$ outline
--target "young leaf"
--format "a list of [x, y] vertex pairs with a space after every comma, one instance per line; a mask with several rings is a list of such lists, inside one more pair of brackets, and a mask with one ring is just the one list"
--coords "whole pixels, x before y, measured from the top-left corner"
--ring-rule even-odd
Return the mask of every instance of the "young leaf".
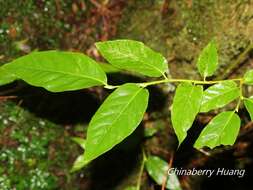
[[0, 86], [3, 85], [9, 84], [10, 83], [16, 80], [17, 77], [13, 74], [9, 72], [5, 69], [5, 66], [1, 66], [3, 67], [0, 67]]
[[46, 89], [53, 92], [57, 92], [75, 90], [86, 88], [98, 85], [106, 85], [106, 76], [104, 72], [96, 62], [90, 58], [84, 55], [79, 53], [75, 53], [54, 51], [46, 51], [42, 52], [34, 52], [30, 54], [17, 59], [6, 65], [5, 69], [9, 72], [14, 73], [17, 77], [34, 86], [44, 87]]
[[77, 137], [73, 137], [72, 140], [82, 147], [82, 149], [85, 149], [86, 141], [86, 139], [81, 138]]
[[85, 154], [85, 158], [86, 164], [109, 150], [119, 143], [133, 132], [140, 123], [147, 107], [149, 94], [147, 90], [140, 87], [134, 84], [124, 84], [114, 91], [104, 102], [95, 114], [92, 119], [89, 125], [87, 133], [86, 149]]
[[197, 63], [198, 70], [202, 77], [203, 75], [204, 79], [206, 77], [213, 75], [217, 68], [218, 62], [218, 56], [216, 44], [215, 40], [212, 40], [202, 51], [199, 56]]
[[[79, 156], [78, 157], [75, 161], [72, 167], [71, 172], [74, 172], [81, 169], [81, 168], [85, 166], [84, 154], [83, 154]], [[77, 137], [73, 137], [72, 140], [81, 146], [81, 148], [85, 150], [86, 144], [86, 139], [81, 138]]]
[[187, 130], [191, 127], [194, 120], [199, 111], [203, 92], [203, 90], [202, 86], [195, 86], [189, 83], [181, 83], [177, 88], [173, 102], [172, 107], [171, 117], [173, 126], [174, 129], [179, 141], [179, 146], [185, 138], [187, 134]]
[[251, 98], [245, 98], [244, 100], [244, 104], [246, 108], [249, 113], [251, 119], [253, 122], [253, 97], [249, 97]]
[[[165, 161], [160, 158], [156, 156], [150, 156], [145, 163], [145, 166], [148, 173], [157, 184], [162, 185], [166, 176], [168, 173], [169, 166], [168, 165]], [[173, 190], [181, 190], [181, 187], [178, 179], [176, 175], [177, 174], [172, 173], [167, 177], [166, 188], [166, 189]]]
[[253, 85], [253, 70], [250, 70], [246, 72], [244, 76], [244, 83], [249, 85]]
[[162, 76], [168, 69], [167, 62], [165, 58], [159, 53], [154, 52], [153, 50], [146, 46], [141, 42], [130, 40], [115, 40], [113, 41], [99, 42], [95, 44], [99, 51], [107, 61], [118, 68], [127, 70], [140, 73], [147, 76], [156, 77]]
[[240, 90], [236, 83], [233, 81], [226, 81], [214, 85], [208, 88], [204, 91], [202, 100], [201, 105], [201, 112], [207, 112], [213, 109], [216, 109], [222, 107], [226, 105], [240, 96]]
[[210, 122], [203, 130], [194, 145], [194, 147], [198, 149], [203, 147], [206, 146], [212, 148], [213, 148], [220, 145], [233, 145], [239, 132], [240, 126], [240, 119], [238, 115], [232, 111], [228, 111], [219, 114], [213, 118]]

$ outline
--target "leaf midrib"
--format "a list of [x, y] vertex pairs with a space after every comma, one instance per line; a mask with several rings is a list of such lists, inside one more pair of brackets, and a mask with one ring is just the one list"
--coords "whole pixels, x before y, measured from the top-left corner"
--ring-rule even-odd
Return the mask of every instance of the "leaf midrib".
[[221, 132], [217, 141], [215, 142], [218, 143], [219, 141], [219, 144], [222, 144], [221, 139], [221, 135], [224, 130], [232, 118], [234, 114], [234, 112], [231, 112], [231, 114], [225, 124], [226, 125], [223, 125]]
[[[135, 98], [143, 89], [144, 88], [140, 88], [133, 96], [129, 101], [120, 112], [114, 120], [110, 126], [106, 133], [110, 133], [110, 131], [111, 131], [113, 127], [115, 122], [119, 119], [122, 114], [127, 108], [128, 106]], [[99, 144], [97, 148], [95, 149], [99, 149], [100, 147], [103, 143], [102, 143], [104, 140], [106, 135], [103, 135], [102, 139]], [[92, 159], [87, 160], [87, 159], [85, 160], [89, 161]], [[112, 147], [109, 149], [110, 150]], [[101, 155], [100, 153], [99, 155]]]
[[[235, 87], [233, 89], [229, 89], [231, 90], [225, 92], [221, 94], [219, 94], [215, 96], [213, 96], [213, 97], [209, 102], [209, 100], [202, 104], [203, 105], [205, 105], [208, 101], [210, 104], [210, 101], [215, 101], [213, 100], [221, 97], [219, 96], [223, 96], [231, 92], [236, 90], [237, 89], [239, 88]], [[203, 98], [205, 96], [204, 94]]]
[[[135, 59], [135, 61], [137, 61], [138, 63], [138, 61], [144, 64], [145, 65], [147, 65], [151, 67], [163, 75], [165, 73], [159, 69], [151, 64], [147, 63], [148, 62], [143, 61], [133, 54], [131, 50], [130, 52], [132, 54], [126, 54], [128, 55], [127, 57], [131, 57]], [[116, 52], [117, 54], [124, 55], [126, 57], [126, 56], [125, 55], [127, 55], [122, 53], [118, 51], [113, 51], [110, 50], [111, 53], [115, 53]], [[130, 55], [132, 56], [129, 56]]]
[[[69, 72], [57, 71], [53, 71], [49, 69], [41, 69], [31, 68], [23, 66], [19, 66], [19, 68], [30, 70], [33, 70], [45, 72], [58, 73], [72, 76], [77, 77], [89, 79], [100, 82], [101, 83], [105, 85], [107, 84], [103, 81], [96, 78], [90, 77], [86, 75], [82, 75], [70, 73]], [[22, 78], [21, 76], [20, 78]]]

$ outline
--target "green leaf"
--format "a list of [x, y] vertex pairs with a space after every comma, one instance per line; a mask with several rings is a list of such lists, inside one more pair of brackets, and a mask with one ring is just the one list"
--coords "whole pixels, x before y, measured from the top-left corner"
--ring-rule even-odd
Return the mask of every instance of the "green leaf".
[[78, 157], [75, 161], [72, 168], [71, 167], [71, 172], [74, 172], [79, 170], [85, 166], [86, 164], [84, 157], [84, 154], [83, 154], [79, 156]]
[[206, 89], [204, 92], [201, 104], [201, 112], [207, 112], [213, 109], [216, 109], [222, 107], [226, 105], [240, 96], [240, 90], [236, 83], [233, 81], [226, 81], [224, 82], [218, 83]]
[[206, 77], [213, 75], [217, 68], [218, 62], [218, 56], [216, 44], [215, 40], [212, 40], [202, 51], [199, 56], [197, 63], [198, 70], [202, 77], [203, 75], [204, 79]]
[[5, 66], [0, 67], [0, 86], [3, 85], [9, 84], [10, 83], [16, 80], [17, 78], [15, 75], [9, 72], [4, 68], [7, 66], [3, 65]]
[[145, 163], [145, 166], [148, 173], [157, 184], [162, 185], [167, 174], [168, 176], [167, 178], [166, 189], [175, 190], [181, 190], [181, 187], [178, 178], [175, 173], [170, 173], [170, 175], [168, 175], [169, 166], [168, 165], [165, 161], [160, 158], [156, 156], [150, 156]]
[[244, 104], [246, 108], [249, 113], [251, 119], [253, 122], [253, 97], [249, 97], [251, 98], [245, 98], [244, 100]]
[[173, 102], [172, 107], [171, 117], [173, 126], [174, 129], [179, 141], [179, 146], [185, 138], [187, 134], [188, 129], [192, 126], [193, 123], [195, 118], [199, 111], [203, 92], [203, 90], [202, 86], [195, 86], [189, 83], [181, 83], [177, 88]]
[[34, 86], [44, 87], [46, 89], [53, 92], [57, 92], [75, 90], [86, 88], [99, 85], [106, 85], [106, 76], [104, 72], [96, 62], [90, 58], [82, 54], [78, 53], [65, 52], [53, 51], [46, 51], [42, 52], [34, 52], [30, 54], [17, 59], [6, 65], [6, 70], [10, 72], [15, 74], [17, 77]]
[[82, 147], [82, 149], [85, 149], [86, 141], [87, 140], [82, 138], [76, 137], [75, 137], [71, 138], [71, 139]]
[[148, 104], [148, 100], [149, 94], [147, 90], [140, 87], [135, 84], [124, 84], [114, 91], [104, 102], [95, 114], [92, 119], [89, 125], [87, 133], [86, 149], [85, 154], [85, 158], [86, 164], [111, 149], [132, 133], [137, 127], [140, 123], [145, 112]]
[[99, 51], [107, 61], [118, 68], [127, 70], [140, 73], [147, 76], [156, 77], [162, 76], [167, 70], [168, 72], [168, 67], [166, 59], [159, 53], [154, 52], [154, 51], [146, 46], [141, 42], [130, 40], [115, 40], [113, 41], [99, 42], [95, 44]]
[[253, 85], [253, 70], [250, 70], [246, 72], [244, 76], [244, 83], [249, 85]]
[[104, 72], [109, 74], [112, 73], [116, 73], [121, 72], [121, 70], [112, 65], [105, 63], [101, 63], [99, 62], [100, 67], [102, 68]]
[[240, 119], [238, 115], [233, 112], [235, 111], [228, 111], [219, 114], [213, 118], [210, 122], [203, 130], [194, 145], [194, 147], [198, 149], [203, 147], [206, 146], [212, 148], [213, 148], [220, 145], [233, 145], [239, 132], [240, 126]]

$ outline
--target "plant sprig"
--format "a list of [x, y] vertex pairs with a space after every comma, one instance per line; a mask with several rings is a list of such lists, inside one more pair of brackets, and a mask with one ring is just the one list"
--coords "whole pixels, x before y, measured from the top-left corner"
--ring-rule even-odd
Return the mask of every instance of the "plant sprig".
[[[111, 149], [131, 134], [137, 127], [140, 123], [147, 108], [149, 97], [148, 86], [170, 83], [174, 83], [178, 84], [176, 90], [171, 110], [171, 118], [173, 128], [179, 141], [179, 146], [187, 136], [187, 132], [191, 127], [198, 114], [211, 111], [225, 106], [233, 101], [238, 100], [235, 109], [222, 112], [215, 116], [203, 130], [193, 146], [198, 149], [205, 147], [213, 148], [222, 145], [233, 145], [239, 132], [240, 126], [240, 119], [237, 113], [243, 101], [250, 115], [253, 120], [253, 97], [243, 97], [243, 85], [253, 85], [253, 70], [249, 70], [242, 78], [210, 81], [206, 79], [214, 74], [218, 66], [218, 59], [217, 46], [214, 39], [203, 49], [197, 61], [197, 69], [204, 80], [173, 79], [166, 76], [169, 71], [168, 64], [165, 58], [160, 54], [147, 47], [143, 43], [131, 40], [116, 40], [96, 43], [96, 47], [104, 58], [113, 66], [118, 70], [126, 70], [150, 77], [163, 77], [163, 79], [152, 81], [137, 83], [129, 83], [121, 85], [108, 85], [106, 73], [100, 63], [97, 62], [85, 55], [71, 52], [49, 51], [35, 52], [19, 58], [0, 67], [0, 85], [4, 85], [17, 80], [22, 80], [33, 86], [42, 87], [52, 92], [59, 92], [77, 90], [96, 86], [100, 86], [113, 91], [106, 99], [92, 118], [88, 128], [84, 154], [78, 157], [72, 169], [74, 171], [78, 170]], [[153, 162], [161, 163], [156, 158], [150, 161], [152, 167]], [[82, 142], [82, 147], [84, 147], [83, 141], [76, 141], [77, 143]], [[203, 85], [210, 86], [204, 90]]]

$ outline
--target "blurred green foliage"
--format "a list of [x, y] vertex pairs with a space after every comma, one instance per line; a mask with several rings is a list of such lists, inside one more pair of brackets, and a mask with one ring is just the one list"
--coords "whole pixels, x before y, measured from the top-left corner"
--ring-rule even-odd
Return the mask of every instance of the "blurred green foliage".
[[[4, 104], [0, 103], [0, 183], [0, 190], [7, 190], [15, 188], [19, 190], [28, 190], [26, 189], [37, 190], [58, 189], [62, 179], [56, 173], [62, 173], [63, 177], [66, 178], [64, 184], [61, 188], [68, 189], [68, 185], [75, 180], [76, 175], [70, 176], [69, 171], [72, 163], [67, 161], [72, 158], [69, 153], [73, 155], [79, 154], [79, 149], [77, 145], [71, 141], [71, 137], [63, 128], [45, 120], [36, 118], [28, 112], [17, 106], [13, 103], [9, 102]], [[70, 188], [75, 189], [76, 187]]]

